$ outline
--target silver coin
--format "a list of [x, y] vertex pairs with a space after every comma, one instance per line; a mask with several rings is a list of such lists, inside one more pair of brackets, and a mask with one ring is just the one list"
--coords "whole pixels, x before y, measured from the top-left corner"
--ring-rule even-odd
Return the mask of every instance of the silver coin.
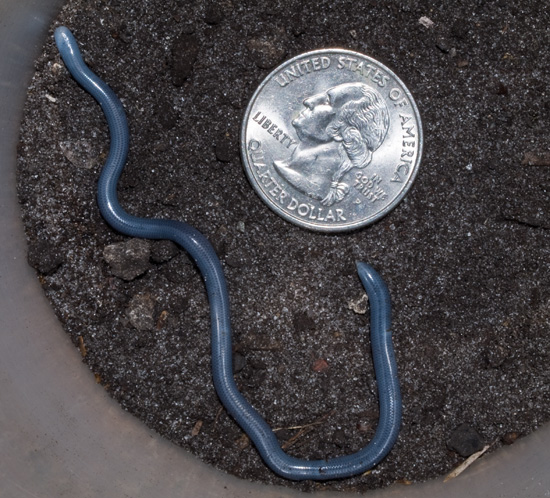
[[401, 201], [411, 186], [420, 164], [423, 143], [421, 121], [417, 107], [410, 92], [395, 74], [381, 63], [361, 53], [340, 49], [328, 49], [304, 53], [285, 62], [266, 77], [254, 94], [247, 108], [242, 128], [241, 149], [244, 166], [251, 184], [268, 206], [285, 219], [308, 229], [327, 232], [352, 230], [370, 224], [384, 216]]

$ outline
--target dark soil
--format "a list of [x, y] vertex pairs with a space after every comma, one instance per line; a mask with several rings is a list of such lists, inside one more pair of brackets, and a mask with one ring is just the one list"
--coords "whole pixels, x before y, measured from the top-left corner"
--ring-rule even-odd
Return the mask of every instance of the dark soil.
[[[550, 15], [545, 1], [462, 1], [435, 8], [435, 2], [345, 1], [196, 2], [176, 0], [74, 0], [65, 7], [54, 25], [66, 24], [79, 40], [87, 63], [116, 91], [126, 107], [131, 131], [131, 152], [119, 189], [122, 205], [138, 216], [183, 219], [198, 228], [214, 243], [225, 268], [232, 302], [236, 380], [243, 394], [268, 420], [291, 455], [307, 458], [325, 458], [357, 451], [371, 439], [378, 419], [377, 394], [370, 352], [368, 315], [349, 308], [364, 295], [353, 264], [357, 259], [373, 264], [386, 280], [393, 299], [394, 339], [403, 395], [404, 417], [400, 438], [390, 455], [369, 474], [326, 484], [288, 482], [270, 473], [245, 435], [222, 408], [211, 382], [208, 302], [200, 275], [185, 253], [169, 243], [133, 241], [114, 232], [102, 221], [95, 202], [96, 180], [108, 150], [108, 130], [99, 105], [68, 75], [50, 35], [36, 64], [22, 128], [19, 161], [19, 192], [29, 243], [29, 257], [56, 312], [98, 382], [125, 408], [159, 433], [221, 469], [244, 478], [303, 489], [367, 490], [397, 482], [420, 481], [444, 474], [483, 444], [507, 445], [550, 420], [550, 333], [550, 160], [548, 134], [550, 54], [549, 37]], [[404, 81], [416, 98], [425, 128], [424, 158], [416, 182], [404, 201], [379, 223], [350, 234], [322, 235], [290, 225], [267, 208], [249, 186], [239, 158], [239, 133], [246, 103], [271, 67], [303, 51], [334, 46], [361, 51], [385, 63]]]

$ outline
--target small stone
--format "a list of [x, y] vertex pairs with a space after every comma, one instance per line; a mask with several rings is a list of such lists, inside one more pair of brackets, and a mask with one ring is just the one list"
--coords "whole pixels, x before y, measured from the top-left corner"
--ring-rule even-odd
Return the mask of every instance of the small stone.
[[502, 82], [498, 82], [498, 83], [496, 86], [495, 93], [498, 95], [504, 96], [508, 96], [509, 92], [508, 87]]
[[299, 37], [305, 33], [306, 33], [306, 30], [307, 26], [303, 19], [300, 18], [300, 16], [294, 16], [290, 21], [290, 26], [292, 34], [296, 37]]
[[312, 369], [314, 372], [321, 373], [329, 369], [329, 365], [327, 361], [322, 358], [318, 358], [320, 359], [315, 360], [312, 365]]
[[244, 379], [243, 380], [246, 386], [252, 389], [256, 389], [263, 385], [267, 377], [267, 374], [265, 370], [251, 370], [253, 371], [245, 376], [243, 375]]
[[469, 65], [469, 61], [465, 59], [459, 59], [457, 62], [457, 67], [460, 68], [464, 68], [468, 66]]
[[167, 240], [154, 241], [151, 248], [151, 259], [153, 262], [158, 264], [167, 262], [176, 256], [179, 252], [179, 248], [174, 242]]
[[225, 236], [219, 233], [215, 233], [212, 237], [210, 241], [216, 253], [220, 259], [224, 258], [226, 256], [227, 246], [227, 242]]
[[438, 37], [436, 41], [436, 45], [438, 49], [442, 51], [444, 53], [448, 53], [450, 52], [450, 48], [448, 43], [446, 39], [442, 37]]
[[344, 430], [340, 429], [337, 429], [333, 434], [332, 438], [332, 442], [337, 446], [340, 448], [344, 448], [346, 441], [346, 436]]
[[112, 274], [127, 281], [130, 281], [145, 273], [150, 267], [149, 261], [151, 249], [150, 242], [142, 239], [133, 238], [127, 241], [113, 244], [105, 247], [103, 255], [110, 267]]
[[253, 38], [247, 42], [247, 48], [251, 53], [251, 57], [258, 67], [264, 69], [270, 69], [283, 59], [287, 52], [281, 41], [278, 37], [273, 36], [269, 38]]
[[515, 432], [507, 432], [502, 438], [502, 442], [507, 445], [510, 445], [514, 443], [519, 437], [519, 433]]
[[191, 34], [181, 33], [174, 42], [172, 49], [172, 83], [177, 87], [182, 86], [186, 79], [190, 77], [192, 73], [194, 64], [197, 58], [199, 50], [199, 43], [196, 37]]
[[510, 352], [507, 348], [500, 345], [494, 345], [486, 350], [485, 358], [489, 367], [493, 368], [497, 368], [501, 366], [509, 356]]
[[125, 23], [121, 23], [118, 28], [112, 31], [111, 34], [114, 39], [117, 39], [127, 44], [131, 43], [134, 36], [133, 30]]
[[426, 16], [421, 16], [418, 22], [423, 26], [428, 29], [432, 28], [434, 26], [434, 22], [429, 18]]
[[537, 152], [535, 151], [525, 152], [521, 165], [538, 166], [550, 166], [550, 152], [546, 151]]
[[217, 8], [216, 4], [211, 4], [206, 8], [205, 15], [204, 19], [207, 24], [211, 25], [215, 25], [220, 24], [223, 20], [223, 13], [221, 9]]
[[146, 293], [142, 294], [138, 294], [132, 298], [128, 306], [126, 313], [132, 326], [141, 331], [152, 330], [155, 326], [154, 313], [155, 303], [150, 294]]
[[233, 355], [233, 372], [234, 374], [238, 373], [243, 370], [243, 369], [246, 365], [246, 359], [241, 353], [237, 352]]
[[250, 257], [247, 252], [243, 249], [236, 249], [227, 255], [225, 261], [227, 265], [233, 268], [242, 268], [248, 266]]
[[188, 35], [196, 33], [195, 32], [195, 27], [192, 22], [188, 21], [190, 22], [184, 22], [181, 26], [181, 33], [184, 34]]
[[29, 244], [27, 258], [29, 265], [43, 275], [49, 275], [54, 273], [64, 262], [64, 258], [57, 246], [46, 240], [37, 240]]
[[169, 318], [169, 314], [167, 310], [163, 310], [160, 314], [156, 323], [156, 329], [159, 330], [163, 328], [167, 322]]
[[368, 298], [367, 294], [363, 294], [362, 296], [356, 299], [349, 302], [348, 305], [348, 309], [352, 310], [357, 314], [366, 314], [368, 309]]
[[309, 330], [315, 329], [316, 325], [314, 320], [309, 316], [307, 312], [297, 312], [293, 318], [293, 323], [294, 327], [297, 332], [303, 332]]
[[91, 169], [98, 164], [99, 153], [94, 149], [90, 140], [86, 139], [82, 139], [71, 142], [69, 141], [60, 142], [59, 145], [64, 155], [70, 163], [78, 168], [87, 169]]
[[364, 421], [361, 421], [357, 423], [356, 427], [359, 432], [366, 433], [370, 431], [372, 427], [368, 422]]
[[231, 161], [231, 146], [228, 140], [222, 139], [216, 144], [215, 149], [215, 154], [218, 161], [226, 163]]
[[448, 448], [464, 457], [468, 457], [484, 448], [484, 443], [483, 439], [477, 431], [467, 423], [462, 424], [453, 431], [447, 443]]
[[247, 448], [250, 444], [250, 440], [246, 434], [242, 434], [235, 442], [236, 445], [239, 451], [242, 451]]

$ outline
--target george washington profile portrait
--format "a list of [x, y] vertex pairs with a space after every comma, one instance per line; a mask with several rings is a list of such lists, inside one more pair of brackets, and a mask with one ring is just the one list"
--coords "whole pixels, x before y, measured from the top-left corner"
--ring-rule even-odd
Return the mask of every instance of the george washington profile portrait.
[[345, 175], [351, 170], [365, 168], [370, 164], [373, 154], [384, 141], [389, 127], [389, 112], [383, 99], [377, 91], [362, 83], [346, 83], [331, 88], [324, 92], [306, 98], [303, 103], [304, 109], [292, 122], [298, 136], [299, 141], [290, 158], [284, 161], [274, 161], [274, 167], [279, 174], [298, 190], [326, 206], [330, 206], [344, 199], [349, 191], [349, 185], [344, 182]]

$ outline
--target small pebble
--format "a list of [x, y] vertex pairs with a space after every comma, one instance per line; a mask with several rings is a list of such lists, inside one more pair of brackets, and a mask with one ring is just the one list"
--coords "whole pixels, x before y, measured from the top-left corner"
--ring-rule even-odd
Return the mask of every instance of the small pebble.
[[349, 302], [348, 305], [348, 309], [352, 310], [357, 314], [363, 315], [367, 313], [368, 307], [368, 297], [366, 293], [360, 297], [356, 299]]
[[451, 49], [446, 39], [442, 37], [438, 37], [436, 43], [437, 48], [443, 52], [444, 53], [449, 53]]
[[258, 67], [264, 69], [269, 69], [273, 67], [283, 59], [287, 52], [287, 48], [282, 45], [281, 40], [276, 37], [271, 38], [253, 38], [248, 41], [247, 47], [251, 54], [251, 57]]
[[64, 155], [70, 163], [78, 168], [87, 169], [91, 169], [98, 164], [98, 151], [93, 148], [90, 140], [86, 139], [82, 139], [74, 141], [68, 141], [60, 142], [59, 145]]
[[550, 166], [550, 152], [546, 151], [531, 151], [525, 153], [521, 163], [522, 165], [537, 166]]
[[473, 454], [483, 449], [485, 443], [483, 439], [477, 431], [467, 423], [462, 424], [453, 431], [447, 443], [448, 448], [464, 457], [468, 457]]
[[364, 421], [361, 421], [357, 423], [356, 427], [359, 432], [365, 433], [370, 431], [371, 429], [371, 425], [368, 423]]
[[236, 445], [239, 451], [240, 450], [241, 451], [247, 448], [250, 444], [250, 440], [246, 434], [242, 434], [242, 436], [238, 438], [235, 442]]
[[220, 24], [223, 20], [223, 14], [221, 10], [215, 5], [217, 4], [213, 4], [208, 6], [205, 12], [204, 20], [207, 24], [211, 25], [215, 25]]
[[131, 43], [134, 36], [133, 30], [125, 23], [121, 23], [117, 30], [112, 30], [111, 34], [113, 38], [118, 39], [124, 43], [127, 44]]
[[30, 265], [43, 275], [49, 275], [55, 272], [64, 262], [64, 257], [63, 255], [57, 246], [47, 240], [38, 240], [29, 243], [27, 258]]
[[179, 253], [179, 249], [177, 245], [173, 242], [168, 240], [161, 240], [153, 242], [151, 249], [151, 259], [153, 262], [158, 264], [168, 262], [173, 258]]
[[231, 146], [228, 140], [224, 139], [220, 139], [215, 146], [215, 154], [218, 161], [226, 163], [231, 161], [232, 152], [231, 150]]
[[434, 26], [434, 22], [429, 18], [427, 16], [423, 16], [418, 20], [419, 24], [420, 24], [426, 28], [430, 29], [431, 28]]
[[243, 370], [243, 369], [246, 365], [246, 359], [241, 353], [237, 352], [233, 355], [233, 373], [238, 373]]
[[127, 241], [113, 244], [105, 247], [103, 256], [109, 265], [112, 274], [127, 281], [133, 280], [139, 276], [144, 274], [150, 267], [149, 261], [151, 250], [151, 242], [141, 239], [134, 238]]
[[497, 95], [506, 96], [508, 95], [509, 91], [507, 86], [502, 82], [498, 82], [497, 86], [496, 87], [496, 92], [495, 92]]
[[318, 358], [320, 359], [315, 360], [312, 365], [312, 369], [314, 372], [321, 373], [329, 369], [329, 365], [327, 361], [322, 358]]
[[138, 294], [132, 298], [128, 306], [126, 313], [132, 326], [141, 331], [150, 330], [155, 327], [155, 321], [154, 317], [155, 303], [150, 294], [145, 293], [143, 294]]
[[509, 349], [499, 345], [495, 345], [486, 350], [486, 360], [489, 367], [493, 368], [497, 368], [501, 366], [509, 356], [510, 352]]
[[297, 332], [303, 332], [309, 330], [315, 329], [316, 325], [314, 320], [309, 316], [307, 312], [301, 311], [294, 314], [293, 321], [293, 326]]
[[514, 443], [519, 437], [519, 433], [515, 432], [507, 432], [502, 438], [502, 442], [507, 445], [510, 445]]
[[168, 311], [164, 310], [163, 310], [160, 314], [156, 323], [156, 329], [159, 330], [163, 328], [166, 324], [168, 320], [169, 316], [169, 315]]
[[226, 256], [225, 261], [227, 265], [233, 268], [242, 268], [248, 265], [250, 260], [250, 256], [245, 250], [241, 248], [242, 249], [237, 249], [231, 252]]
[[337, 446], [340, 448], [344, 448], [346, 441], [346, 437], [345, 433], [343, 429], [337, 429], [333, 434], [332, 438], [332, 442]]

